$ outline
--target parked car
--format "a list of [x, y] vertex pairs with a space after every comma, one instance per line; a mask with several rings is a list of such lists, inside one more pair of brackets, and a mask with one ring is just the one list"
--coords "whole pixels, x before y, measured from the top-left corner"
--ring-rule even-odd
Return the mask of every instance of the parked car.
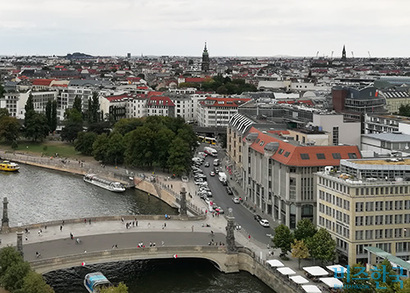
[[220, 214], [224, 214], [224, 210], [220, 207], [217, 207], [213, 209], [215, 210], [215, 211]]
[[233, 195], [233, 193], [232, 189], [228, 186], [227, 185], [226, 190], [228, 194], [229, 195]]
[[207, 167], [211, 166], [210, 165], [210, 163], [209, 162], [205, 162], [204, 166]]
[[214, 177], [215, 176], [215, 172], [211, 171], [210, 174], [210, 176]]
[[269, 221], [265, 219], [262, 219], [258, 222], [264, 227], [269, 227], [270, 226]]
[[181, 178], [182, 182], [188, 182], [189, 180], [187, 176], [182, 176]]
[[262, 221], [262, 217], [260, 215], [256, 214], [255, 213], [254, 218], [255, 220], [259, 222], [260, 222], [261, 219]]
[[240, 202], [240, 201], [239, 197], [233, 197], [232, 199], [235, 204], [239, 204]]

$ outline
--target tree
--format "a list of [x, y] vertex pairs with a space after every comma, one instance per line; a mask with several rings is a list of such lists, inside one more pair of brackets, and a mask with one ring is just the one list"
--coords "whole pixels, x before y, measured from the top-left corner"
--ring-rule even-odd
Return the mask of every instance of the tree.
[[2, 84], [0, 84], [0, 98], [2, 98], [3, 97], [5, 92], [4, 88]]
[[61, 139], [70, 142], [74, 142], [74, 141], [77, 137], [78, 133], [83, 131], [83, 124], [81, 112], [79, 112], [77, 108], [73, 108], [69, 109], [66, 109], [65, 114], [65, 119], [64, 123], [65, 125], [61, 132]]
[[120, 282], [117, 286], [110, 287], [101, 289], [100, 292], [101, 293], [128, 293], [128, 288], [124, 283]]
[[6, 116], [10, 116], [9, 111], [8, 112], [7, 108], [0, 108], [0, 119]]
[[78, 111], [80, 113], [82, 113], [82, 101], [80, 96], [76, 96], [74, 99], [73, 105], [72, 109], [74, 109]]
[[406, 105], [401, 104], [401, 106], [399, 108], [399, 115], [403, 116], [410, 117], [410, 104], [406, 104]]
[[14, 263], [23, 262], [23, 258], [21, 254], [19, 252], [15, 251], [17, 250], [13, 247], [8, 246], [3, 248], [0, 251], [0, 276], [4, 274], [10, 266]]
[[290, 250], [291, 252], [291, 244], [293, 243], [294, 239], [293, 235], [289, 228], [286, 225], [282, 224], [275, 228], [275, 234], [273, 240], [274, 246], [281, 249], [281, 255], [285, 256]]
[[44, 280], [41, 274], [39, 274], [33, 271], [31, 271], [24, 277], [23, 281], [23, 285], [22, 288], [18, 291], [22, 293], [53, 293], [54, 291]]
[[125, 153], [125, 161], [128, 165], [135, 166], [139, 167], [152, 166], [154, 159], [154, 141], [155, 133], [145, 125], [126, 134], [125, 139], [126, 148]]
[[335, 252], [336, 244], [327, 230], [321, 227], [320, 229], [313, 237], [309, 238], [307, 243], [309, 250], [310, 254], [313, 258], [323, 261], [321, 262], [326, 262], [334, 260], [335, 256]]
[[88, 122], [89, 124], [96, 123], [100, 121], [99, 110], [100, 106], [99, 101], [98, 94], [97, 92], [93, 92], [93, 95], [91, 99], [89, 99], [88, 118]]
[[91, 156], [93, 152], [93, 145], [98, 135], [96, 133], [92, 132], [79, 132], [76, 140], [74, 145], [76, 150], [80, 152], [85, 155]]
[[109, 137], [107, 147], [104, 158], [104, 163], [113, 164], [116, 166], [123, 163], [124, 159], [124, 152], [125, 148], [123, 140], [123, 136], [119, 133], [112, 133]]
[[301, 259], [305, 259], [309, 257], [310, 256], [308, 248], [305, 243], [303, 239], [301, 240], [296, 240], [296, 238], [294, 244], [291, 245], [292, 249], [292, 257], [294, 257], [298, 259], [298, 264], [300, 270]]
[[49, 129], [51, 129], [52, 113], [51, 115], [52, 109], [52, 101], [50, 100], [49, 99], [46, 105], [46, 111], [45, 115], [47, 119], [47, 124], [49, 127]]
[[38, 141], [38, 140], [42, 141], [47, 136], [49, 132], [49, 128], [47, 123], [47, 119], [45, 115], [43, 114], [37, 113], [35, 112], [30, 115], [29, 116], [25, 122], [24, 130], [25, 134], [25, 138], [26, 137], [33, 140], [34, 141]]
[[56, 130], [57, 126], [58, 119], [57, 116], [57, 101], [53, 100], [52, 103], [51, 114], [50, 131], [50, 132], [54, 132]]
[[164, 169], [168, 166], [169, 153], [170, 147], [172, 142], [175, 137], [175, 135], [173, 131], [167, 128], [163, 127], [158, 132], [155, 138], [155, 142], [157, 157], [160, 166]]
[[307, 239], [314, 236], [317, 231], [316, 227], [313, 224], [309, 219], [302, 219], [297, 223], [297, 227], [294, 232], [295, 239], [299, 240], [306, 239]]
[[21, 261], [20, 262], [12, 263], [2, 275], [1, 274], [0, 281], [1, 285], [7, 290], [12, 292], [21, 288], [22, 288], [24, 282], [23, 280], [30, 271], [31, 270], [29, 262]]
[[94, 158], [98, 161], [104, 161], [105, 157], [105, 155], [108, 145], [109, 140], [107, 134], [104, 133], [104, 134], [99, 135], [95, 140], [93, 144], [93, 150], [92, 154]]
[[172, 142], [169, 151], [168, 166], [170, 167], [170, 171], [177, 176], [184, 175], [188, 171], [190, 164], [191, 157], [189, 151], [189, 144], [177, 136]]
[[15, 117], [12, 117], [7, 116], [0, 118], [0, 138], [6, 139], [4, 140], [11, 143], [12, 143], [17, 140], [19, 136], [20, 128], [21, 128], [20, 124]]
[[134, 130], [138, 127], [143, 126], [143, 122], [142, 119], [138, 118], [125, 118], [127, 119], [122, 119], [115, 123], [113, 131], [115, 131], [120, 133], [123, 135], [124, 135]]
[[[375, 292], [381, 293], [383, 292], [388, 293], [392, 293], [396, 292], [397, 277], [395, 272], [390, 262], [386, 259], [385, 258], [382, 262], [377, 265], [377, 271], [375, 270], [370, 274], [369, 275], [373, 274], [373, 278], [371, 278], [371, 280], [374, 284]], [[384, 276], [385, 277], [385, 281], [383, 281]]]

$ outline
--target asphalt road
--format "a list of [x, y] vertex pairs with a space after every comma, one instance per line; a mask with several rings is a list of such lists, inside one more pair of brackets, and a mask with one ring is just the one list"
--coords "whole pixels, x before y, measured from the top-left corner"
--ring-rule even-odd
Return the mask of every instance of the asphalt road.
[[[235, 204], [232, 200], [233, 196], [227, 194], [226, 187], [219, 181], [217, 173], [214, 177], [210, 176], [210, 172], [214, 170], [213, 161], [217, 157], [207, 156], [201, 168], [207, 176], [208, 185], [212, 192], [213, 196], [211, 199], [227, 213], [228, 208], [232, 208], [236, 223], [238, 224], [249, 234], [256, 240], [262, 243], [271, 244], [271, 241], [267, 234], [273, 235], [274, 231], [271, 227], [267, 228], [260, 225], [254, 218], [254, 214], [247, 209], [241, 204]], [[224, 155], [218, 148], [218, 159], [222, 162], [224, 159]], [[210, 167], [204, 167], [206, 161], [210, 163]]]

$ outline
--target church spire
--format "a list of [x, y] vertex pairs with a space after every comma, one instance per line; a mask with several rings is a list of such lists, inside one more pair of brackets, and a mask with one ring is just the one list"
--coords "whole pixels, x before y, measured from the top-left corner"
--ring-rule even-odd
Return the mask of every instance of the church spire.
[[342, 58], [341, 58], [344, 62], [346, 59], [346, 53], [345, 46], [344, 44], [342, 51]]
[[210, 61], [209, 60], [209, 54], [207, 50], [207, 44], [205, 41], [205, 46], [203, 51], [202, 58], [201, 70], [204, 72], [208, 72], [209, 70]]

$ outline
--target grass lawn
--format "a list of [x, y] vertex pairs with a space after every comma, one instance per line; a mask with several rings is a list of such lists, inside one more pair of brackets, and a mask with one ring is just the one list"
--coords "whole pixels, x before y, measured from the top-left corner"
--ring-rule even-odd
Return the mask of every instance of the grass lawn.
[[[37, 143], [29, 141], [18, 141], [18, 148], [14, 151], [20, 152], [42, 154], [46, 156], [55, 156], [56, 152], [61, 157], [75, 158], [83, 160], [93, 160], [92, 157], [85, 156], [76, 151], [73, 145], [65, 142], [57, 141], [47, 141], [47, 140], [40, 143], [38, 141]], [[12, 151], [11, 146], [2, 144], [0, 147], [5, 150]]]

